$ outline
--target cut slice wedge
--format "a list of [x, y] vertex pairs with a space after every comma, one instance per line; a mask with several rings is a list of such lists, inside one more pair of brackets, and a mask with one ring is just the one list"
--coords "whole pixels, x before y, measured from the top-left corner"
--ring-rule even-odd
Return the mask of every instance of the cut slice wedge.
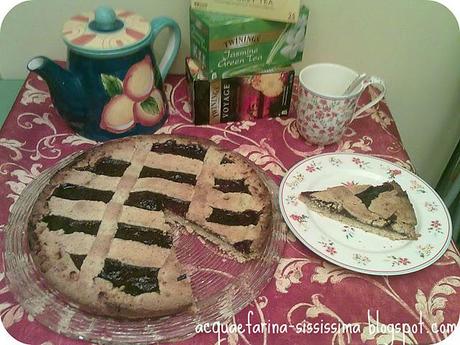
[[237, 261], [241, 263], [248, 261], [252, 257], [247, 254], [240, 248], [234, 246], [229, 243], [224, 239], [220, 238], [217, 234], [214, 234], [195, 223], [166, 210], [165, 215], [166, 222], [170, 227], [172, 229], [181, 232], [194, 233], [198, 235], [205, 240], [217, 246], [221, 251]]
[[392, 181], [377, 186], [365, 185], [341, 186], [331, 187], [321, 191], [307, 191], [300, 194], [299, 199], [307, 205], [310, 209], [327, 217], [381, 236], [387, 237], [393, 240], [415, 240], [420, 236], [416, 231], [417, 221], [413, 207], [406, 193], [396, 182]]

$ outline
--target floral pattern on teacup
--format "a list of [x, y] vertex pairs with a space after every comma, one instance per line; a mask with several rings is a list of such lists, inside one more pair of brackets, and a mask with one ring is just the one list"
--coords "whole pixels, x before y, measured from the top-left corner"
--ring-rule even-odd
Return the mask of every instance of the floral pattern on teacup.
[[298, 130], [302, 136], [312, 143], [323, 145], [330, 144], [339, 141], [352, 118], [358, 96], [339, 99], [329, 99], [315, 94], [303, 88], [300, 88], [299, 101], [297, 112], [297, 126]]

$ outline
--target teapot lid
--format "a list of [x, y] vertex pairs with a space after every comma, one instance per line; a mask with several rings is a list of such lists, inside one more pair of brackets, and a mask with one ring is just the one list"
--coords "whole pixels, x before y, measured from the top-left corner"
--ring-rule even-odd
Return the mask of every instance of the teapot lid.
[[93, 12], [88, 12], [74, 16], [63, 25], [63, 39], [70, 49], [89, 56], [105, 56], [122, 55], [130, 52], [138, 48], [148, 41], [151, 33], [151, 24], [139, 15], [132, 12], [119, 9], [113, 9], [109, 7], [101, 6]]

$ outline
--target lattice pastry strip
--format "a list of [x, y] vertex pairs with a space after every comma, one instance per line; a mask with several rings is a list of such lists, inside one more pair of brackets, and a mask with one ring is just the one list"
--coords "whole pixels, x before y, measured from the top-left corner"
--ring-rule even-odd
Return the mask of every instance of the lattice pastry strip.
[[93, 283], [93, 278], [97, 277], [104, 267], [104, 262], [110, 249], [111, 244], [117, 230], [118, 224], [118, 219], [121, 213], [123, 203], [128, 197], [130, 191], [134, 185], [141, 170], [148, 151], [148, 143], [142, 142], [134, 146], [132, 151], [132, 155], [128, 160], [131, 164], [127, 167], [120, 180], [111, 199], [107, 204], [96, 238], [91, 249], [82, 266], [80, 273], [80, 283], [85, 285], [89, 284], [89, 286], [82, 286], [82, 288], [91, 287]]

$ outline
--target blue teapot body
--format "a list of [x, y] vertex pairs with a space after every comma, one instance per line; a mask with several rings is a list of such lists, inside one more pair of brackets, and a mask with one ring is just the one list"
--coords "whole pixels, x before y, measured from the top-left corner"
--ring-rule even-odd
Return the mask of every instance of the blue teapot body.
[[[32, 59], [28, 64], [28, 69], [40, 75], [46, 82], [49, 88], [51, 97], [56, 109], [75, 131], [88, 138], [98, 141], [103, 141], [132, 135], [153, 133], [164, 124], [168, 115], [168, 105], [163, 88], [163, 80], [176, 56], [180, 43], [180, 29], [173, 20], [166, 17], [155, 18], [148, 27], [139, 19], [141, 26], [135, 29], [127, 27], [117, 16], [136, 16], [130, 12], [117, 10], [117, 14], [112, 9], [103, 7], [96, 10], [93, 21], [89, 16], [74, 16], [64, 34], [69, 36], [64, 38], [68, 46], [67, 68], [62, 67], [46, 57], [40, 56]], [[158, 66], [151, 48], [152, 42], [160, 31], [166, 27], [172, 28], [172, 36], [165, 54]], [[131, 44], [136, 37], [139, 42]], [[132, 18], [125, 23], [135, 22]], [[108, 49], [104, 49], [108, 45], [113, 45]]]

